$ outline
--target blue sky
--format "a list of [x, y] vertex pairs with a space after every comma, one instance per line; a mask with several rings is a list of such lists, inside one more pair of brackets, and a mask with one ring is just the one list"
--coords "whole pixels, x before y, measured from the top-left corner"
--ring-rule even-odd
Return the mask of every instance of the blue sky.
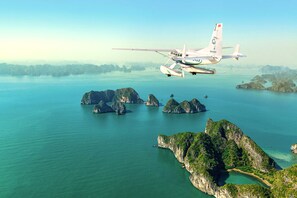
[[190, 0], [184, 1], [164, 0], [160, 1], [148, 0], [140, 1], [132, 0], [128, 1], [120, 0], [116, 1], [98, 0], [3, 0], [0, 4], [0, 62], [33, 61], [67, 61], [90, 62], [116, 62], [120, 63], [129, 62], [161, 62], [167, 60], [154, 53], [116, 52], [111, 50], [112, 47], [175, 48], [180, 48], [185, 44], [189, 47], [203, 47], [207, 45], [214, 24], [218, 22], [224, 22], [224, 46], [232, 46], [237, 43], [241, 44], [242, 52], [248, 55], [247, 59], [241, 61], [240, 64], [260, 64], [297, 65], [295, 59], [297, 52], [297, 16], [296, 12], [297, 2], [292, 0], [276, 1], [253, 0], [245, 1], [204, 1]]

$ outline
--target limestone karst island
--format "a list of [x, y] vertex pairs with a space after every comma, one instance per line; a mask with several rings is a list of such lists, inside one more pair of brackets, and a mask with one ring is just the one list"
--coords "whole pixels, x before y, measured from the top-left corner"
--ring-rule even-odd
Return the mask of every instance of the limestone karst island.
[[[170, 149], [173, 153], [178, 161], [183, 164], [187, 171], [191, 174], [189, 179], [194, 186], [207, 194], [212, 195], [218, 198], [253, 197], [297, 197], [297, 165], [280, 171], [275, 161], [271, 158], [250, 138], [243, 133], [240, 128], [226, 120], [222, 120], [215, 122], [209, 118], [206, 124], [205, 131], [200, 133], [186, 132], [176, 134], [171, 136], [158, 135], [158, 144], [159, 148]], [[267, 187], [254, 184], [231, 184], [219, 185], [219, 181], [221, 174], [226, 171], [234, 171], [249, 175], [263, 182]]]
[[[93, 109], [93, 113], [98, 114], [114, 112], [119, 115], [124, 115], [127, 111], [125, 104], [144, 104], [149, 107], [160, 107], [160, 102], [153, 94], [149, 94], [146, 102], [142, 99], [140, 97], [136, 90], [130, 87], [131, 88], [123, 88], [115, 90], [95, 91], [91, 91], [84, 94], [81, 100], [81, 105], [94, 105]], [[186, 113], [190, 114], [202, 112], [206, 111], [205, 105], [201, 104], [198, 99], [194, 98], [190, 101], [185, 100], [179, 104], [174, 98], [170, 98], [164, 107], [162, 111], [165, 113], [180, 114]]]

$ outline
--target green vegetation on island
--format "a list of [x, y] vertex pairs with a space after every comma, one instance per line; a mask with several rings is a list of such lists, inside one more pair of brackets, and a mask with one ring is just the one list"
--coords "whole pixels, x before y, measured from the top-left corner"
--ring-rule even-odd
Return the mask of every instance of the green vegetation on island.
[[271, 190], [275, 198], [286, 197], [293, 198], [297, 197], [297, 164], [283, 170], [279, 171], [276, 172], [273, 178], [274, 179]]
[[[251, 82], [241, 84], [236, 86], [236, 88], [241, 89], [267, 90], [275, 92], [290, 93], [296, 93], [297, 91], [297, 87], [295, 83], [297, 79], [297, 70], [290, 69], [286, 67], [274, 66], [266, 66], [261, 69], [262, 72], [265, 72], [265, 74], [255, 76], [251, 81]], [[272, 72], [270, 73], [267, 72]]]
[[[297, 197], [296, 172], [296, 166], [280, 171], [276, 169], [277, 165], [274, 160], [269, 157], [254, 141], [243, 133], [240, 128], [226, 120], [215, 122], [209, 119], [206, 125], [205, 132], [197, 133], [188, 132], [175, 134], [171, 136], [158, 135], [158, 146], [161, 148], [167, 148], [172, 151], [179, 162], [183, 163], [185, 167], [190, 173], [190, 179], [193, 185], [200, 190], [216, 197]], [[234, 184], [226, 184], [220, 187], [218, 182], [222, 172], [228, 170], [241, 172], [252, 176], [261, 180], [269, 187], [265, 187], [258, 185], [242, 184], [244, 185]], [[287, 187], [290, 194], [285, 194]], [[287, 182], [283, 186], [282, 182]]]
[[174, 99], [172, 97], [166, 104], [163, 109], [163, 112], [168, 113], [178, 114], [187, 113], [195, 113], [207, 111], [204, 105], [202, 104], [195, 98], [190, 101], [184, 100], [183, 102], [179, 103]]
[[107, 103], [110, 102], [119, 101], [124, 103], [135, 104], [142, 104], [143, 102], [138, 93], [132, 88], [122, 88], [116, 90], [94, 91], [86, 92], [83, 96], [81, 100], [81, 104], [86, 105], [93, 105], [98, 104], [101, 100]]
[[42, 65], [28, 65], [30, 66], [1, 63], [0, 64], [0, 75], [21, 76], [54, 76], [56, 77], [73, 75], [92, 74], [99, 74], [112, 72], [117, 71], [122, 72], [143, 71], [147, 68], [143, 66], [122, 66], [110, 64], [97, 65], [89, 64], [78, 64], [58, 65], [58, 66], [46, 64]]

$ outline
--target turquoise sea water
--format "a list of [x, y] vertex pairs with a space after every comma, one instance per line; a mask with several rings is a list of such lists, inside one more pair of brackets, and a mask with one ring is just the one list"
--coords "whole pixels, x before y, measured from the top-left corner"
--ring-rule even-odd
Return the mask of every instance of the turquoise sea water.
[[[225, 118], [236, 124], [253, 139], [271, 156], [283, 167], [287, 167], [297, 162], [297, 157], [291, 154], [289, 149], [291, 144], [297, 142], [297, 94], [281, 94], [262, 91], [235, 90], [235, 85], [252, 77], [247, 75], [224, 75], [220, 74], [209, 76], [188, 76], [184, 79], [163, 77], [159, 71], [148, 73], [144, 72], [127, 74], [117, 73], [93, 76], [73, 76], [60, 78], [46, 77], [0, 77], [0, 197], [163, 197], [209, 197], [192, 186], [188, 178], [189, 174], [182, 168], [170, 151], [154, 148], [158, 134], [169, 135], [184, 131], [191, 131], [198, 132], [203, 131], [208, 117], [217, 120]], [[122, 116], [112, 114], [92, 115], [92, 106], [81, 106], [80, 101], [82, 96], [86, 91], [122, 88], [123, 87], [134, 87], [144, 100], [150, 92], [154, 94], [162, 103], [166, 103], [172, 92], [177, 100], [197, 98], [206, 105], [208, 112], [190, 115], [178, 115], [162, 114], [162, 108], [150, 108], [143, 105], [126, 105], [132, 112]], [[231, 175], [229, 181], [240, 181], [244, 183], [256, 183], [257, 181], [242, 175]], [[202, 96], [209, 95], [208, 100]]]

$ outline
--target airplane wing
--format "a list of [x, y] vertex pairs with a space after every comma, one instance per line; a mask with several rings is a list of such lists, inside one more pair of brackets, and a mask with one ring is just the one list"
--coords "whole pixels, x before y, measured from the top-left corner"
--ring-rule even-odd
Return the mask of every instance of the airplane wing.
[[144, 49], [140, 48], [112, 48], [112, 50], [121, 50], [136, 51], [145, 51], [160, 52], [167, 52], [176, 51], [176, 49], [148, 49], [142, 48]]
[[[197, 51], [204, 49], [205, 48], [194, 48], [196, 49], [191, 49]], [[222, 47], [222, 49], [229, 49], [234, 47]]]
[[[112, 50], [120, 50], [135, 51], [145, 51], [160, 52], [165, 52], [178, 51], [175, 49], [154, 49], [138, 48], [112, 48]], [[189, 51], [194, 50], [194, 51], [198, 51], [204, 48], [196, 48], [194, 49], [189, 49]], [[223, 47], [223, 49], [228, 49], [233, 47]]]

